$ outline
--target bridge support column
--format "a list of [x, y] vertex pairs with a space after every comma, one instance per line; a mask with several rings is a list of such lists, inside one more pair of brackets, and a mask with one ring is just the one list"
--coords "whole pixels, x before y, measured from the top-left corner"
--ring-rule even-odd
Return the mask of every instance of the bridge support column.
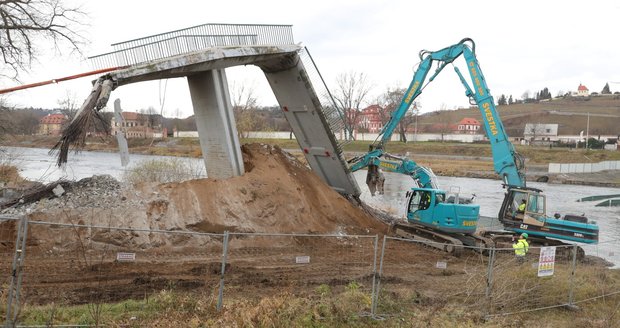
[[284, 60], [267, 61], [257, 64], [263, 71], [296, 137], [297, 141], [304, 153], [306, 159], [314, 172], [338, 192], [357, 196], [361, 194], [353, 175], [349, 173], [348, 168], [337, 142], [323, 113], [322, 105], [309, 77], [306, 68], [297, 53]]
[[203, 158], [205, 162], [207, 175], [210, 178], [228, 178], [243, 175], [244, 171], [243, 159], [241, 153], [234, 115], [229, 93], [225, 69], [215, 69], [187, 76]]

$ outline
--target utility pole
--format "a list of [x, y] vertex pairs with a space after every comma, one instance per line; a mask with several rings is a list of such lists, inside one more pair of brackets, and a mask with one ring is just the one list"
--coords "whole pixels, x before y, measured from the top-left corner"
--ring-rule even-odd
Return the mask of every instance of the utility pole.
[[417, 131], [418, 119], [419, 111], [417, 107], [418, 106], [414, 107], [415, 120], [414, 129], [414, 142], [417, 142]]
[[587, 115], [587, 119], [586, 136], [586, 140], [585, 147], [586, 151], [588, 150], [589, 146], [589, 128], [590, 114], [588, 111]]

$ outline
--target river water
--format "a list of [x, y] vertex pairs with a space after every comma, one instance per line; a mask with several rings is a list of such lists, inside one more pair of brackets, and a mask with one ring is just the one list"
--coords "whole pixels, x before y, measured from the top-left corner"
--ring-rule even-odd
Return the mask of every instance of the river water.
[[[555, 213], [566, 214], [584, 214], [598, 223], [600, 230], [599, 245], [582, 245], [588, 254], [598, 255], [620, 266], [620, 207], [595, 207], [596, 202], [579, 202], [575, 200], [588, 196], [612, 194], [620, 194], [620, 189], [588, 186], [549, 184], [531, 182], [529, 186], [543, 189], [547, 197], [547, 213], [551, 215]], [[61, 178], [72, 180], [77, 180], [94, 175], [108, 174], [120, 180], [127, 169], [121, 166], [119, 153], [87, 152], [69, 153], [69, 162], [64, 169], [56, 167], [56, 157], [49, 155], [47, 149], [7, 147], [2, 155], [4, 159], [9, 158], [20, 170], [21, 175], [27, 179], [45, 182], [54, 181]], [[475, 203], [480, 204], [480, 216], [496, 217], [503, 199], [504, 191], [499, 180], [452, 177], [438, 177], [440, 187], [447, 191], [459, 191], [461, 196], [468, 197], [475, 193], [476, 197]], [[406, 204], [405, 192], [415, 185], [409, 177], [386, 172], [385, 195], [371, 196], [365, 184], [366, 171], [357, 171], [354, 175], [362, 191], [361, 199], [370, 205], [381, 209], [398, 217], [404, 217]], [[131, 154], [129, 168], [145, 161], [166, 158], [162, 156], [136, 155]], [[194, 167], [203, 163], [202, 159], [187, 159], [187, 161]], [[500, 229], [499, 225], [491, 228]]]
[[[566, 214], [584, 214], [590, 219], [596, 221], [599, 226], [599, 243], [595, 245], [580, 245], [588, 254], [602, 257], [615, 264], [615, 267], [620, 267], [620, 207], [596, 207], [597, 202], [576, 202], [580, 198], [597, 195], [620, 194], [620, 188], [613, 188], [528, 182], [528, 186], [543, 190], [547, 200], [547, 214], [551, 216], [555, 213]], [[483, 216], [496, 218], [503, 200], [504, 192], [500, 180], [448, 177], [438, 176], [439, 188], [449, 191], [459, 191], [460, 196], [469, 198], [472, 194], [476, 194], [475, 203], [480, 204], [480, 215]], [[407, 176], [391, 173], [384, 173], [386, 178], [384, 195], [371, 196], [365, 184], [366, 171], [357, 171], [354, 175], [362, 191], [361, 199], [366, 203], [374, 207], [379, 208], [398, 217], [405, 217], [406, 203], [406, 191], [415, 186], [414, 182]], [[480, 224], [490, 229], [501, 230], [501, 226], [497, 220], [485, 220], [481, 218]]]

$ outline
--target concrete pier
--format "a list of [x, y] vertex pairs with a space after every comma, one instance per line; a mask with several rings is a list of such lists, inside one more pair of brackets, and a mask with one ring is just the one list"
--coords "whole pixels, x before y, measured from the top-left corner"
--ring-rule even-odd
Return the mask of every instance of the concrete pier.
[[205, 163], [208, 178], [226, 178], [243, 175], [244, 171], [243, 163], [233, 110], [230, 98], [226, 76], [224, 69], [215, 69], [195, 74], [187, 77], [191, 96], [202, 153]]

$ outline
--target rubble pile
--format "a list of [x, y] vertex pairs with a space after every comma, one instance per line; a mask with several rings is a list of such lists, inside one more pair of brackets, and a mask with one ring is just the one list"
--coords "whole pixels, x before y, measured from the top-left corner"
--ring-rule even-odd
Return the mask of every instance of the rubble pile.
[[[109, 175], [99, 175], [82, 179], [76, 182], [66, 181], [57, 181], [49, 184], [46, 193], [40, 193], [40, 199], [33, 201], [24, 201], [24, 199], [18, 199], [13, 206], [3, 209], [0, 213], [8, 215], [17, 215], [50, 209], [77, 209], [100, 208], [118, 208], [125, 205], [124, 203], [128, 198], [123, 194], [128, 192], [121, 187], [121, 183]], [[37, 188], [42, 189], [39, 185]]]

